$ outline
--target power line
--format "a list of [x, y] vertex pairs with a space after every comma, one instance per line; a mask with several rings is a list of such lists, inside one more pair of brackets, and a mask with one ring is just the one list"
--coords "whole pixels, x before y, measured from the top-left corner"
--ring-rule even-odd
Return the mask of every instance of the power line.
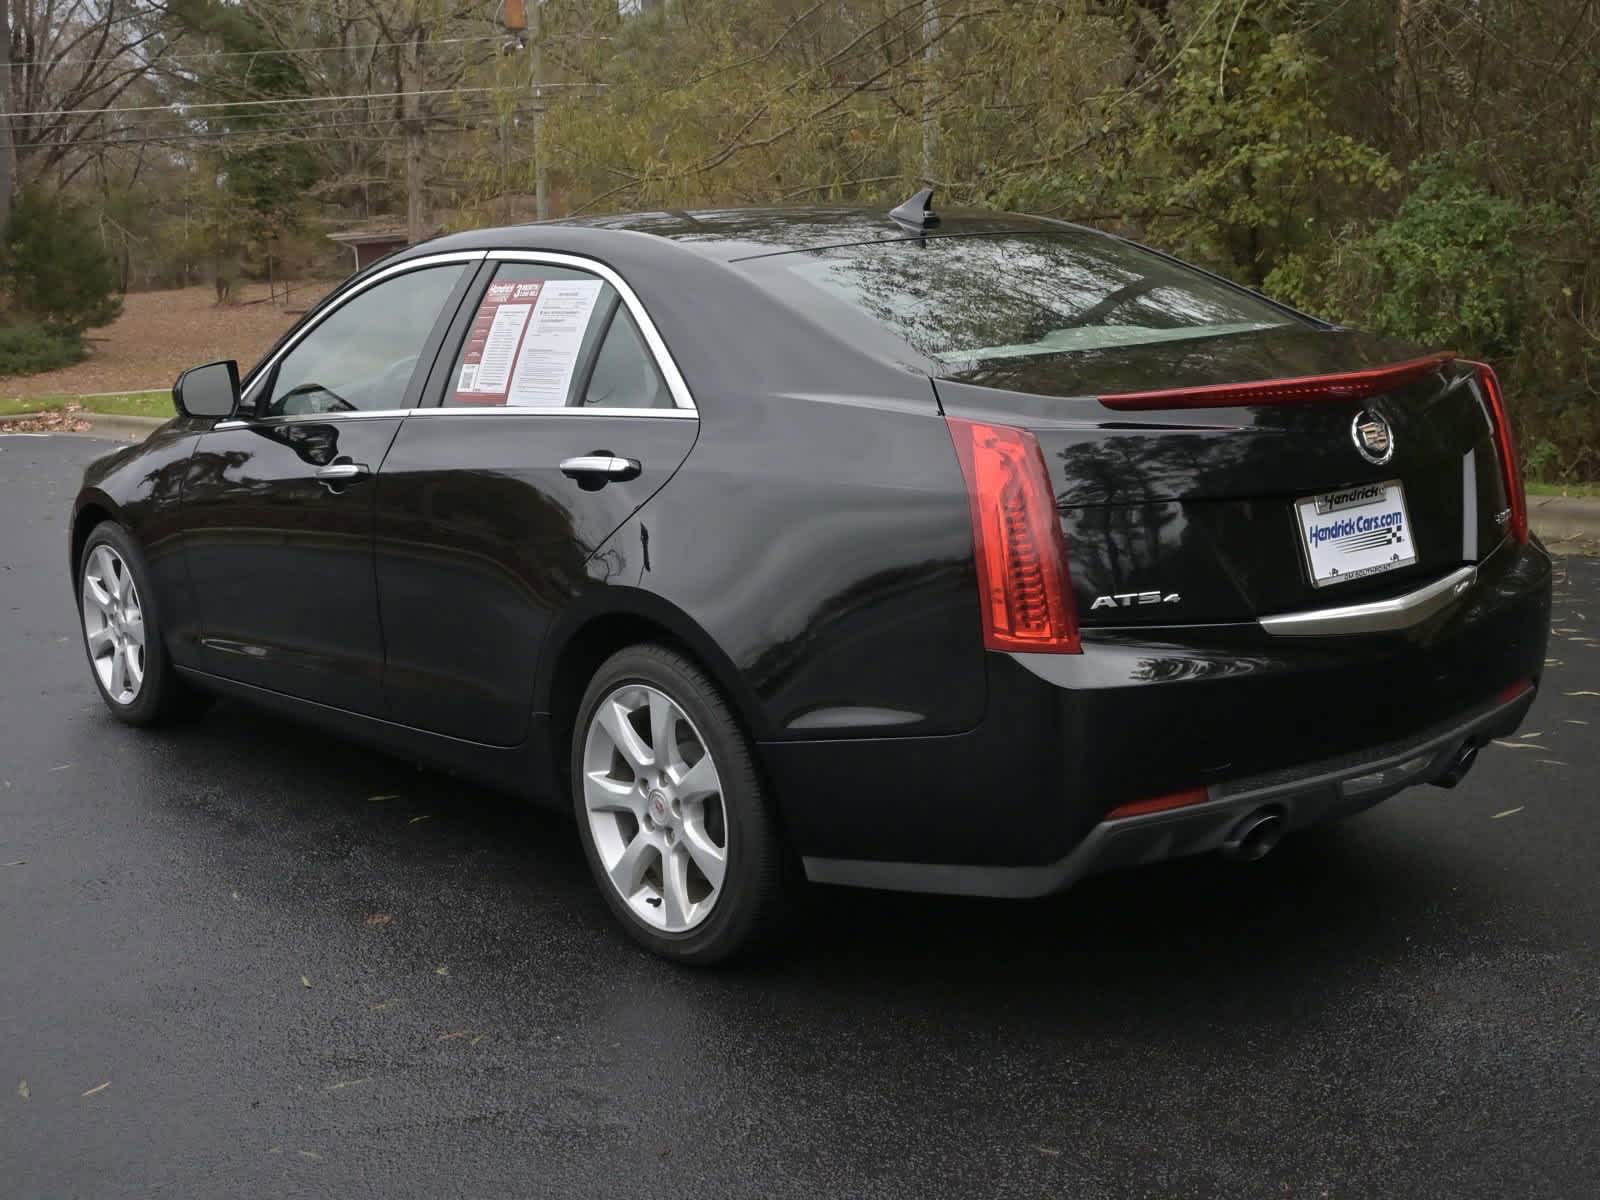
[[[509, 89], [491, 87], [474, 87], [371, 93], [356, 93], [334, 96], [317, 96], [193, 103], [175, 101], [164, 105], [43, 110], [10, 113], [11, 119], [69, 116], [102, 116], [127, 113], [167, 113], [180, 117], [191, 111], [326, 103], [365, 100], [504, 92]], [[541, 85], [548, 89], [579, 88], [603, 89], [608, 85], [574, 82], [570, 83], [548, 83]]]
[[[387, 123], [403, 120], [402, 116], [386, 106], [369, 106], [347, 103], [322, 103], [281, 113], [211, 113], [190, 115], [176, 112], [146, 113], [128, 119], [75, 126], [96, 134], [135, 133], [143, 130], [206, 131], [222, 126], [239, 133], [258, 132], [293, 127], [304, 121], [327, 117], [348, 117], [351, 123]], [[526, 108], [532, 99], [509, 90], [497, 97], [482, 95], [463, 97], [456, 103], [440, 106], [419, 116], [424, 120], [447, 118], [464, 113], [496, 113], [504, 106], [508, 112]], [[30, 140], [28, 128], [18, 129], [16, 136], [29, 141], [44, 141], [60, 134], [60, 127], [52, 125], [36, 127]]]
[[[397, 48], [412, 44], [408, 41], [356, 43], [342, 46], [310, 46], [231, 51], [196, 51], [183, 55], [187, 61], [196, 58], [211, 59], [321, 53], [340, 53], [359, 50]], [[106, 57], [27, 60], [13, 60], [13, 67], [36, 66], [84, 66], [123, 63], [129, 56], [138, 58], [131, 47], [120, 55]], [[430, 46], [473, 43], [491, 41], [504, 42], [506, 35], [502, 33], [444, 38], [431, 38], [425, 43]], [[184, 53], [170, 44], [162, 48], [163, 53]], [[145, 61], [141, 65], [153, 70], [158, 64], [153, 61]]]
[[[390, 124], [390, 120], [372, 119], [304, 124], [285, 129], [245, 130], [177, 131], [166, 133], [126, 131], [128, 135], [77, 139], [71, 143], [73, 148], [111, 146], [182, 145], [192, 143], [256, 139], [258, 144], [246, 148], [254, 149], [296, 145], [305, 142], [349, 141], [326, 134], [316, 137], [302, 137], [303, 132], [317, 130], [365, 130], [375, 126]], [[440, 133], [465, 133], [483, 127], [480, 123], [499, 115], [494, 111], [452, 114], [457, 120], [448, 122], [443, 118], [434, 118], [429, 131]], [[364, 134], [360, 138], [363, 142], [405, 138], [404, 134]], [[35, 147], [42, 149], [56, 143], [38, 142]], [[524, 115], [525, 109], [511, 115]]]

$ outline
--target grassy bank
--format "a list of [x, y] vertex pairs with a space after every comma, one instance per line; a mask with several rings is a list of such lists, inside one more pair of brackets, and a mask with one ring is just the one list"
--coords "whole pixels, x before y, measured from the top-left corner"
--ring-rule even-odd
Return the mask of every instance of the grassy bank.
[[0, 418], [40, 412], [54, 411], [72, 403], [90, 412], [124, 415], [165, 418], [175, 415], [170, 390], [155, 391], [87, 396], [61, 396], [8, 399], [0, 397]]
[[1600, 498], [1600, 484], [1590, 483], [1564, 484], [1529, 481], [1525, 488], [1530, 495], [1568, 497], [1595, 499]]

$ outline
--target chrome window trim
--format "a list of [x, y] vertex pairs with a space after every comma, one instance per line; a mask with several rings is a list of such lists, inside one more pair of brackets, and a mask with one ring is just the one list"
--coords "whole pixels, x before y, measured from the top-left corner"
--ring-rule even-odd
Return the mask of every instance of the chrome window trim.
[[548, 416], [567, 418], [600, 417], [631, 417], [665, 419], [698, 419], [697, 411], [682, 409], [603, 407], [574, 408], [570, 407], [500, 406], [463, 407], [452, 408], [438, 407], [323, 413], [303, 413], [256, 419], [235, 418], [219, 422], [212, 427], [215, 432], [247, 428], [268, 428], [301, 423], [332, 423], [383, 418], [502, 417]]
[[[404, 273], [433, 266], [476, 263], [484, 259], [488, 252], [480, 250], [433, 254], [403, 261], [383, 269], [338, 295], [338, 300], [296, 332], [292, 341], [286, 343], [258, 368], [240, 402], [249, 402], [254, 392], [268, 379], [281, 359], [294, 350], [325, 321], [355, 298], [379, 283]], [[233, 421], [223, 422], [213, 428], [236, 427], [252, 423], [264, 423], [274, 418], [264, 418], [261, 422]]]
[[[691, 393], [674, 360], [644, 306], [627, 282], [615, 270], [598, 260], [570, 254], [540, 251], [496, 250], [488, 252], [489, 262], [525, 262], [558, 266], [592, 273], [613, 286], [625, 304], [651, 351], [671, 393], [678, 410], [694, 414], [698, 411]], [[585, 412], [597, 415], [635, 415], [643, 413], [658, 414], [669, 410], [597, 407], [590, 408], [574, 407], [567, 411]], [[545, 408], [527, 408], [517, 410], [548, 413], [557, 410]], [[498, 411], [510, 411], [516, 406], [501, 406]], [[440, 411], [461, 412], [461, 408], [444, 409]]]
[[1294, 637], [1334, 636], [1394, 631], [1409, 628], [1444, 610], [1467, 592], [1477, 579], [1477, 566], [1466, 566], [1414, 591], [1384, 600], [1261, 617], [1257, 621], [1267, 633], [1277, 636]]

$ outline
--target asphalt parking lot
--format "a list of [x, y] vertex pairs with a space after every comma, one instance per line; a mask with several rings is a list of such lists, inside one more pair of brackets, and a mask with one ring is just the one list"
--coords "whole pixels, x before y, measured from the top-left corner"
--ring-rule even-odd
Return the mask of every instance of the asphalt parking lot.
[[492, 794], [230, 704], [178, 732], [134, 732], [106, 716], [85, 667], [65, 563], [66, 514], [80, 471], [108, 444], [78, 437], [0, 438], [0, 1192], [7, 1196], [962, 1196], [1595, 1196], [1600, 1163], [1600, 558], [1560, 559], [1549, 672], [1523, 735], [1489, 750], [1459, 789], [1411, 791], [1333, 831], [1298, 838], [1258, 865], [1195, 861], [1099, 879], [1047, 901], [1020, 905], [815, 890], [784, 955], [715, 973], [674, 969], [634, 949], [610, 923], [568, 824]]

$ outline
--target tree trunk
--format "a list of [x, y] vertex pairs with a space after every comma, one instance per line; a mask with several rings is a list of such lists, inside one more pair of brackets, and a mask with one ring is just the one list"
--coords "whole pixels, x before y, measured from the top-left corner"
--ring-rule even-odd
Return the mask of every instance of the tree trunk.
[[402, 56], [402, 126], [404, 146], [407, 196], [407, 233], [410, 243], [419, 242], [427, 236], [428, 215], [426, 190], [425, 127], [422, 111], [422, 76], [421, 61], [423, 32], [417, 29], [407, 43]]

